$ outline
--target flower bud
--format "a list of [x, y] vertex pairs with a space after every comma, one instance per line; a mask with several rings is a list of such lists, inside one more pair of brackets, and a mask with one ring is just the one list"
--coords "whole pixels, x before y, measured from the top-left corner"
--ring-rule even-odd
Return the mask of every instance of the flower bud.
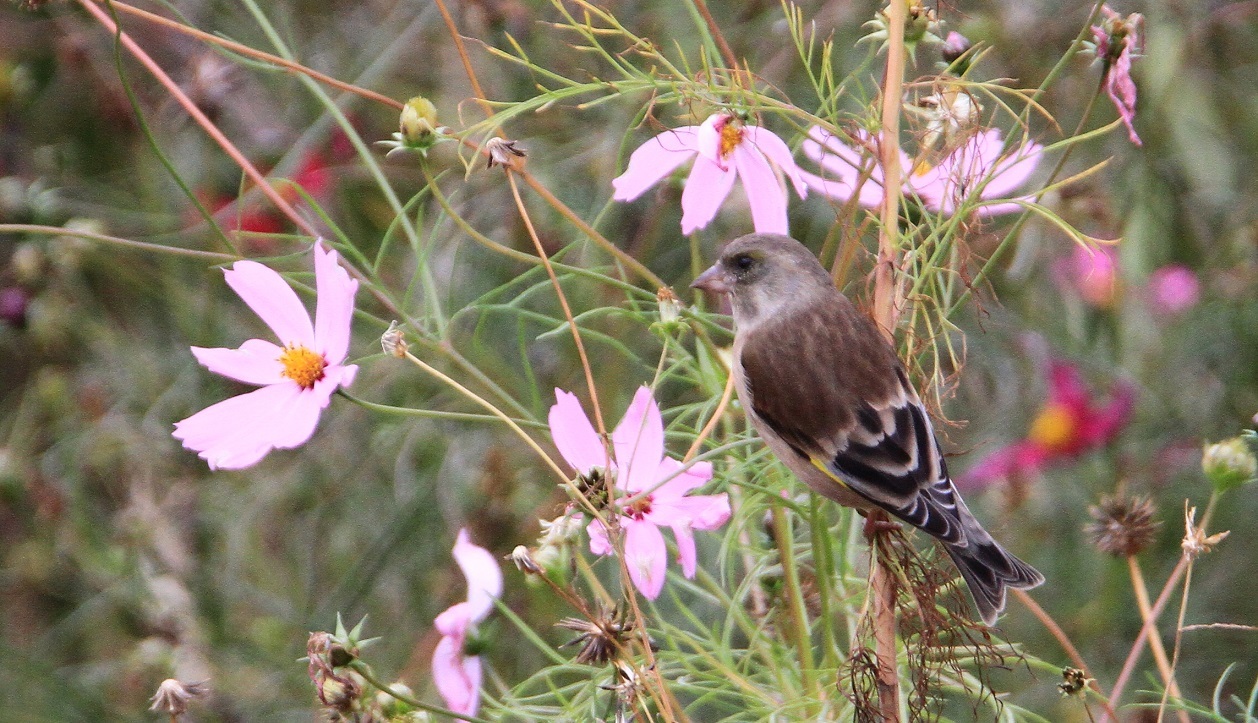
[[1207, 444], [1203, 450], [1202, 470], [1217, 492], [1221, 493], [1252, 481], [1258, 476], [1258, 461], [1243, 436], [1211, 444]]
[[0, 321], [14, 328], [24, 328], [26, 324], [29, 295], [25, 290], [19, 287], [14, 286], [0, 289]]
[[[386, 691], [377, 691], [376, 696], [376, 702], [381, 712], [389, 721], [401, 716], [408, 715], [414, 710], [413, 706]], [[413, 698], [414, 694], [410, 687], [399, 681], [388, 685], [388, 690], [401, 696]]]
[[407, 145], [420, 146], [427, 145], [437, 128], [437, 114], [434, 104], [422, 96], [416, 96], [407, 101], [400, 114], [400, 132], [403, 140]]
[[944, 61], [950, 64], [954, 63], [964, 55], [973, 47], [969, 39], [958, 32], [954, 31], [948, 33], [941, 48], [941, 55]]
[[661, 287], [657, 293], [657, 303], [660, 320], [661, 323], [668, 324], [678, 321], [681, 309], [681, 304], [680, 300], [670, 287]]

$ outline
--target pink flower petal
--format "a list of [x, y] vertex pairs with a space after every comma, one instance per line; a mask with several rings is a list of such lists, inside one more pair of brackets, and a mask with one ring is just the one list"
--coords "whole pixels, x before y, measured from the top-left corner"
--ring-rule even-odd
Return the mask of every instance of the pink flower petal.
[[760, 152], [781, 170], [792, 183], [798, 195], [802, 198], [806, 197], [807, 187], [794, 160], [789, 147], [780, 137], [764, 128], [756, 126], [746, 126], [744, 130], [743, 145], [749, 145], [755, 150]]
[[593, 427], [575, 395], [560, 389], [555, 388], [556, 404], [551, 407], [548, 419], [553, 441], [563, 458], [580, 474], [588, 474], [593, 468], [609, 468], [608, 452], [600, 437]]
[[666, 131], [645, 142], [631, 154], [627, 168], [619, 177], [613, 179], [614, 199], [620, 201], [632, 201], [671, 173], [677, 168], [695, 155], [697, 147], [696, 126], [687, 126]]
[[304, 390], [292, 381], [285, 381], [219, 402], [176, 424], [174, 436], [182, 441], [185, 447], [196, 452], [214, 469], [241, 469], [253, 465], [273, 449], [288, 449], [302, 445], [313, 435], [321, 410], [328, 400], [313, 390]]
[[473, 716], [478, 712], [480, 698], [479, 694], [482, 678], [482, 666], [479, 656], [465, 657], [462, 650], [463, 640], [444, 636], [439, 642], [434, 651], [432, 666], [433, 681], [447, 708], [457, 713]]
[[1021, 441], [991, 453], [969, 470], [966, 474], [955, 479], [955, 484], [961, 492], [977, 490], [1018, 474], [1034, 473], [1042, 467], [1048, 456], [1048, 451], [1041, 446], [1029, 441]]
[[685, 184], [681, 199], [682, 213], [681, 225], [683, 234], [689, 234], [709, 224], [714, 218], [733, 186], [737, 173], [734, 169], [724, 170], [716, 164], [701, 156], [696, 158], [693, 168]]
[[666, 575], [667, 551], [663, 536], [657, 527], [649, 522], [626, 517], [621, 520], [622, 528], [624, 532], [625, 560], [629, 575], [635, 586], [647, 598], [653, 600], [657, 598], [662, 590]]
[[732, 152], [735, 167], [742, 182], [751, 211], [754, 229], [762, 233], [776, 233], [785, 235], [789, 233], [786, 192], [765, 157], [751, 147], [741, 144]]
[[652, 511], [647, 517], [657, 524], [677, 525], [684, 521], [689, 528], [703, 530], [714, 530], [725, 524], [731, 516], [731, 510], [728, 496], [724, 493], [712, 495], [694, 495], [653, 506]]
[[678, 551], [678, 558], [684, 576], [688, 579], [693, 579], [696, 571], [697, 563], [697, 556], [694, 538], [691, 528], [684, 524], [671, 525]]
[[453, 551], [453, 556], [467, 580], [469, 613], [473, 622], [478, 622], [484, 619], [493, 608], [493, 600], [501, 596], [503, 585], [503, 577], [501, 569], [497, 561], [489, 551], [472, 543], [465, 527], [460, 530]]
[[282, 374], [284, 368], [279, 359], [283, 352], [282, 348], [268, 341], [257, 339], [250, 339], [243, 343], [239, 349], [191, 347], [192, 353], [200, 363], [212, 372], [249, 384], [262, 385], [282, 383], [286, 379]]
[[299, 345], [315, 348], [314, 332], [308, 313], [295, 293], [277, 272], [257, 262], [244, 260], [235, 263], [225, 274], [226, 282], [268, 326], [277, 336], [282, 345]]
[[656, 476], [656, 482], [652, 484], [652, 495], [655, 500], [667, 503], [681, 498], [689, 492], [708, 483], [712, 476], [712, 466], [710, 462], [697, 462], [688, 468], [683, 469], [682, 463], [670, 457], [665, 457], [661, 460]]
[[611, 435], [617, 463], [617, 487], [630, 493], [636, 493], [650, 488], [658, 481], [655, 476], [664, 455], [664, 430], [661, 414], [649, 387], [641, 386], [620, 422]]
[[721, 153], [721, 136], [725, 125], [731, 121], [731, 116], [723, 113], [717, 113], [709, 116], [701, 125], [696, 128], [695, 147], [700, 158], [705, 159], [723, 170], [729, 170]]
[[991, 179], [983, 189], [983, 197], [988, 198], [999, 198], [1022, 186], [1029, 178], [1041, 161], [1043, 146], [1032, 142], [1016, 150], [1014, 154], [1003, 159], [999, 164]]
[[589, 521], [587, 528], [587, 533], [590, 539], [590, 549], [592, 554], [599, 555], [613, 554], [614, 549], [610, 542], [606, 528], [602, 522], [597, 519]]
[[351, 325], [354, 308], [354, 299], [358, 286], [357, 280], [353, 280], [345, 269], [338, 264], [336, 251], [329, 249], [324, 253], [322, 243], [317, 243], [314, 248], [317, 295], [314, 336], [314, 350], [322, 353], [329, 364], [339, 364], [345, 360], [350, 340]]
[[434, 627], [442, 636], [457, 638], [461, 640], [474, 623], [472, 605], [468, 602], [461, 602], [455, 604], [438, 615], [434, 620]]

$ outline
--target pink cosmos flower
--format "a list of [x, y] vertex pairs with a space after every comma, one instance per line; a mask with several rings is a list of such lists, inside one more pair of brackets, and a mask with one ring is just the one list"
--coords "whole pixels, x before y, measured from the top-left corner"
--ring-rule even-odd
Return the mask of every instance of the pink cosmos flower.
[[[925, 209], [951, 216], [976, 189], [982, 202], [977, 206], [978, 214], [988, 217], [1019, 211], [1022, 207], [1015, 202], [991, 203], [991, 199], [1006, 198], [1029, 178], [1041, 160], [1043, 147], [1039, 143], [1029, 142], [1002, 156], [1004, 141], [999, 130], [991, 129], [971, 135], [934, 166], [923, 165], [915, 170], [908, 155], [900, 152], [900, 166], [905, 175], [903, 183], [904, 194], [918, 197]], [[813, 126], [802, 146], [804, 153], [819, 164], [824, 176], [799, 171], [808, 186], [828, 197], [843, 202], [855, 196], [860, 204], [867, 207], [879, 207], [883, 202], [883, 170], [871, 150], [876, 146], [876, 137], [862, 130], [856, 136], [857, 148], [845, 144], [834, 135], [818, 126]]]
[[358, 366], [343, 364], [347, 355], [354, 298], [358, 285], [338, 263], [336, 251], [314, 245], [317, 304], [314, 324], [298, 297], [278, 273], [255, 261], [240, 260], [224, 273], [227, 283], [278, 337], [280, 344], [260, 339], [248, 339], [237, 349], [191, 347], [195, 357], [208, 370], [261, 388], [211, 406], [176, 424], [173, 436], [208, 462], [211, 469], [243, 469], [256, 463], [273, 449], [292, 449], [305, 443], [313, 434], [322, 410], [327, 407], [334, 391], [353, 382]]
[[1133, 126], [1137, 97], [1137, 89], [1131, 77], [1132, 59], [1140, 47], [1139, 27], [1143, 20], [1142, 14], [1132, 14], [1124, 18], [1107, 6], [1103, 6], [1101, 11], [1104, 16], [1100, 25], [1091, 27], [1097, 57], [1103, 64], [1103, 85], [1128, 130], [1130, 141], [1137, 146], [1143, 145]]
[[1179, 264], [1169, 264], [1154, 271], [1149, 278], [1148, 285], [1150, 300], [1155, 311], [1170, 316], [1175, 316], [1191, 308], [1198, 302], [1200, 294], [1200, 283], [1196, 275], [1186, 266]]
[[787, 234], [787, 193], [774, 168], [788, 176], [801, 199], [807, 190], [786, 143], [763, 127], [748, 125], [728, 112], [710, 115], [701, 125], [675, 128], [656, 136], [635, 150], [624, 173], [612, 181], [615, 200], [631, 202], [693, 157], [694, 164], [683, 189], [681, 226], [683, 234], [689, 234], [711, 222], [732, 188], [736, 177], [741, 179], [756, 231]]
[[467, 529], [460, 529], [452, 554], [468, 582], [468, 600], [454, 605], [436, 617], [433, 625], [442, 636], [434, 652], [432, 663], [432, 672], [435, 686], [450, 710], [466, 715], [475, 716], [479, 707], [482, 670], [480, 657], [476, 655], [465, 655], [465, 648], [468, 632], [487, 617], [494, 605], [493, 600], [501, 596], [503, 585], [502, 571], [490, 551], [471, 543]]
[[1112, 308], [1118, 297], [1118, 270], [1114, 250], [1110, 247], [1091, 248], [1080, 245], [1075, 245], [1070, 256], [1058, 260], [1053, 267], [1053, 279], [1062, 291], [1076, 294], [1088, 305], [1098, 309]]
[[[684, 576], [693, 579], [697, 565], [693, 529], [712, 530], [724, 525], [731, 513], [727, 494], [691, 495], [687, 493], [706, 484], [713, 474], [710, 462], [697, 462], [688, 468], [664, 454], [664, 429], [660, 411], [648, 387], [640, 387], [626, 413], [611, 435], [612, 459], [574, 394], [556, 388], [556, 403], [549, 412], [549, 424], [554, 441], [564, 459], [581, 474], [588, 476], [594, 469], [603, 469], [615, 479], [615, 488], [625, 494], [608, 507], [624, 534], [625, 560], [631, 579], [642, 595], [655, 600], [663, 589], [668, 554], [660, 527], [667, 526], [673, 531]], [[591, 553], [605, 555], [615, 552], [602, 521], [592, 520], [588, 526]]]
[[1002, 479], [1026, 478], [1052, 465], [1066, 462], [1088, 450], [1100, 447], [1112, 440], [1127, 423], [1134, 405], [1135, 389], [1129, 384], [1121, 381], [1115, 386], [1108, 404], [1097, 404], [1090, 394], [1077, 367], [1064, 362], [1055, 361], [1050, 364], [1048, 400], [1033, 421], [1025, 439], [991, 453], [956, 481], [962, 491], [980, 488]]

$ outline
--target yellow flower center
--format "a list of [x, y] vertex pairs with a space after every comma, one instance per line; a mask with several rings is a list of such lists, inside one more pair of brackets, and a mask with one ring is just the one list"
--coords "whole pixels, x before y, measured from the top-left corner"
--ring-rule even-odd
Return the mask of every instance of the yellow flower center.
[[310, 389], [320, 380], [324, 377], [324, 369], [328, 365], [323, 356], [303, 346], [295, 345], [285, 346], [279, 360], [284, 368], [282, 375], [293, 380], [304, 389]]
[[743, 131], [741, 127], [733, 121], [728, 121], [722, 127], [720, 133], [720, 139], [719, 154], [722, 159], [727, 158], [741, 142], [743, 137]]
[[1051, 449], [1061, 449], [1067, 447], [1076, 435], [1076, 426], [1072, 413], [1064, 405], [1056, 404], [1050, 404], [1045, 406], [1031, 424], [1028, 436], [1031, 441]]

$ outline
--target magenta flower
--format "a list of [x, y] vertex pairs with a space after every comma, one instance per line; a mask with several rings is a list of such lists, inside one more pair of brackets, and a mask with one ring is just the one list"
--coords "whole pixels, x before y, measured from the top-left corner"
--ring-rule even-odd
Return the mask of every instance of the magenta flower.
[[1052, 465], [1065, 463], [1086, 451], [1100, 447], [1112, 440], [1127, 423], [1134, 403], [1135, 390], [1129, 383], [1121, 382], [1116, 385], [1107, 404], [1097, 404], [1090, 394], [1078, 369], [1069, 363], [1055, 361], [1050, 364], [1048, 400], [1033, 421], [1025, 439], [995, 451], [979, 462], [956, 482], [962, 491], [980, 488], [1002, 479], [1025, 479]]
[[1128, 129], [1130, 142], [1140, 147], [1142, 143], [1133, 126], [1137, 97], [1137, 90], [1131, 74], [1133, 56], [1139, 52], [1139, 27], [1143, 20], [1142, 14], [1132, 14], [1125, 17], [1121, 16], [1106, 5], [1101, 10], [1104, 17], [1100, 25], [1091, 27], [1097, 57], [1103, 64], [1103, 87], [1115, 106], [1121, 119]]
[[1188, 268], [1180, 264], [1169, 264], [1154, 271], [1149, 278], [1148, 285], [1150, 300], [1155, 311], [1168, 316], [1175, 316], [1191, 308], [1198, 302], [1200, 295], [1200, 283], [1196, 275]]
[[354, 299], [358, 284], [337, 262], [337, 253], [318, 244], [314, 248], [317, 302], [314, 324], [298, 297], [278, 273], [255, 261], [240, 260], [224, 273], [227, 283], [278, 337], [280, 344], [260, 339], [248, 339], [237, 349], [191, 347], [195, 358], [210, 371], [262, 388], [212, 405], [175, 425], [173, 436], [208, 462], [211, 469], [241, 469], [257, 463], [272, 449], [292, 449], [305, 443], [313, 434], [321, 413], [337, 388], [352, 384], [358, 366], [343, 364], [347, 356]]
[[728, 112], [710, 115], [702, 125], [680, 127], [666, 131], [648, 141], [634, 151], [623, 174], [612, 180], [615, 200], [631, 202], [693, 157], [694, 164], [683, 189], [681, 226], [683, 234], [689, 234], [711, 222], [732, 189], [736, 177], [741, 179], [756, 231], [787, 234], [787, 192], [775, 169], [789, 177], [798, 195], [804, 198], [807, 190], [786, 143], [763, 127], [748, 125]]
[[[556, 403], [549, 412], [549, 422], [554, 441], [564, 459], [582, 475], [589, 475], [593, 469], [605, 469], [615, 480], [615, 488], [626, 494], [612, 502], [608, 511], [623, 531], [625, 560], [632, 582], [650, 600], [658, 597], [664, 584], [668, 552], [660, 526], [672, 529], [683, 574], [693, 579], [697, 563], [693, 530], [713, 530], [724, 524], [731, 515], [728, 495], [688, 495], [711, 480], [713, 466], [705, 461], [686, 467], [664, 454], [664, 429], [660, 411], [647, 386], [640, 387], [626, 413], [611, 435], [613, 453], [611, 459], [575, 395], [556, 388]], [[605, 555], [615, 552], [603, 523], [594, 519], [588, 526], [591, 553]]]
[[[992, 199], [1006, 198], [1029, 178], [1041, 160], [1043, 147], [1031, 141], [1002, 156], [1004, 142], [1000, 130], [990, 129], [972, 135], [949, 153], [935, 166], [923, 165], [915, 169], [907, 155], [900, 152], [900, 164], [904, 175], [903, 188], [905, 195], [916, 196], [927, 210], [948, 215], [954, 214], [966, 199], [977, 191], [981, 201], [977, 208], [980, 215], [989, 217], [1018, 211], [1022, 207], [1016, 202], [992, 203]], [[849, 146], [824, 129], [814, 125], [802, 146], [804, 153], [819, 164], [823, 177], [800, 170], [809, 187], [832, 199], [843, 202], [855, 196], [860, 204], [867, 207], [880, 207], [884, 197], [884, 175], [874, 153], [876, 137], [860, 130], [855, 139], [859, 148]]]
[[468, 582], [468, 600], [454, 605], [435, 617], [434, 626], [442, 636], [434, 652], [432, 663], [433, 681], [449, 710], [474, 717], [479, 707], [482, 667], [479, 655], [466, 655], [467, 636], [473, 627], [484, 620], [493, 608], [493, 600], [501, 596], [503, 585], [502, 572], [497, 562], [489, 551], [470, 542], [467, 530], [461, 528], [452, 553]]

